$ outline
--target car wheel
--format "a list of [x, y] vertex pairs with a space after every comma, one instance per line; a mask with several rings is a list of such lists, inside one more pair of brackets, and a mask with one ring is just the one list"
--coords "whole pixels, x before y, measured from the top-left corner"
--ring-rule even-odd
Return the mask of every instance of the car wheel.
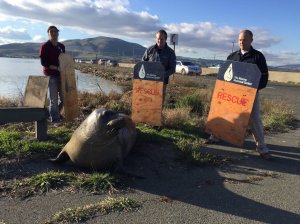
[[185, 69], [182, 69], [181, 73], [182, 75], [186, 75], [186, 73]]

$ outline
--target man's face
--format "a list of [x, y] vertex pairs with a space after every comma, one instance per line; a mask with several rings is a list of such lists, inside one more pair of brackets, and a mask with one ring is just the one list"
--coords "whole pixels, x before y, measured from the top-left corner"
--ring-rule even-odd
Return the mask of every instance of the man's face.
[[49, 39], [52, 40], [57, 41], [58, 39], [58, 37], [59, 33], [58, 35], [58, 30], [54, 28], [52, 30], [51, 28], [48, 32]]
[[239, 45], [241, 50], [245, 51], [249, 51], [251, 46], [252, 41], [253, 41], [252, 37], [248, 34], [244, 32], [243, 32], [239, 34]]
[[157, 33], [156, 36], [156, 43], [158, 47], [159, 48], [161, 49], [165, 47], [166, 42], [166, 38], [164, 34], [160, 33]]

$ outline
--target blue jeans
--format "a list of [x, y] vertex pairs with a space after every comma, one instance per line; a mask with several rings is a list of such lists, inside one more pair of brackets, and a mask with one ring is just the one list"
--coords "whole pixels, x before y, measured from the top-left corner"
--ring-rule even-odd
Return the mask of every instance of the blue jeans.
[[63, 104], [63, 100], [61, 88], [61, 84], [60, 77], [54, 76], [50, 76], [49, 85], [49, 92], [50, 106], [49, 111], [50, 109], [50, 114], [51, 122], [59, 122], [60, 120], [60, 109], [62, 109]]

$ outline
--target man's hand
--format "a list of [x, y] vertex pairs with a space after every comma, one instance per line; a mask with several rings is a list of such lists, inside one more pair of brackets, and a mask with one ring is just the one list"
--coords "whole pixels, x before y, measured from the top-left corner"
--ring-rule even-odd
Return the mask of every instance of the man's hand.
[[49, 67], [50, 69], [59, 71], [59, 67], [54, 65], [50, 65]]

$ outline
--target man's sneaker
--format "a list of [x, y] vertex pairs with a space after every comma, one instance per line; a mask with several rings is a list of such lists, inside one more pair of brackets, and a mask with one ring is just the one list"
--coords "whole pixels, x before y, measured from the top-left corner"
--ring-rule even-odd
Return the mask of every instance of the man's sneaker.
[[262, 159], [267, 160], [271, 160], [272, 158], [272, 157], [271, 153], [267, 152], [268, 153], [261, 153], [260, 156]]
[[220, 140], [213, 135], [209, 135], [211, 136], [207, 139], [206, 139], [204, 143], [207, 144], [215, 144], [219, 142]]

